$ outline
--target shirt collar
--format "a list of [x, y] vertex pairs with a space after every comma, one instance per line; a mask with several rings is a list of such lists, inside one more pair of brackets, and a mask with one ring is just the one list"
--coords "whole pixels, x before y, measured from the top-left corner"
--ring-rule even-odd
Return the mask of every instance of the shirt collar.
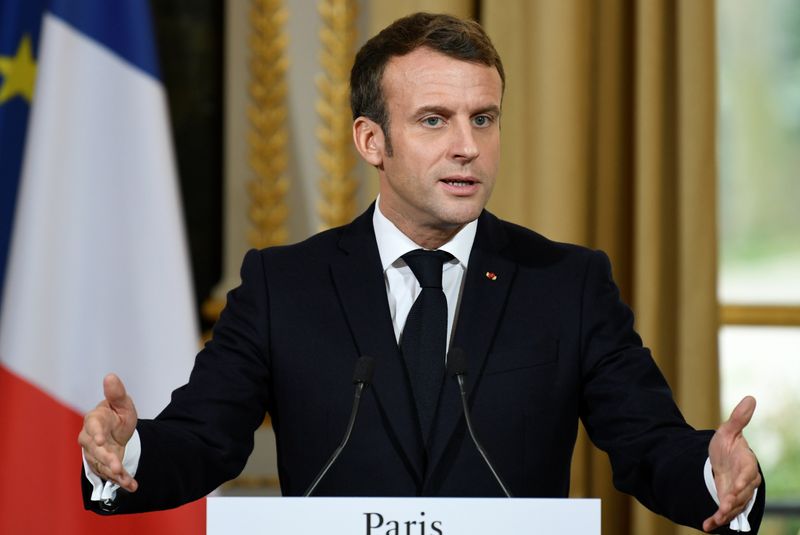
[[[381, 211], [379, 206], [380, 196], [375, 202], [373, 217], [373, 225], [375, 233], [383, 271], [384, 271], [407, 252], [420, 248], [421, 247], [399, 230]], [[449, 241], [438, 249], [452, 254], [459, 263], [466, 269], [477, 229], [477, 219], [468, 223]]]

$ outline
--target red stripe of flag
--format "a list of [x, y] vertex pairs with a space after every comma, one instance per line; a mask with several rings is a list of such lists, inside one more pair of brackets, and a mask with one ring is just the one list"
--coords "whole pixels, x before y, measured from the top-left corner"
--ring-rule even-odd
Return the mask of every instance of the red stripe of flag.
[[205, 533], [205, 500], [199, 500], [175, 510], [133, 515], [101, 516], [84, 510], [81, 494], [80, 480], [82, 469], [80, 448], [76, 442], [82, 423], [82, 415], [61, 404], [44, 392], [0, 365], [0, 478], [0, 534], [9, 535], [25, 534], [134, 535], [162, 533], [200, 535]]

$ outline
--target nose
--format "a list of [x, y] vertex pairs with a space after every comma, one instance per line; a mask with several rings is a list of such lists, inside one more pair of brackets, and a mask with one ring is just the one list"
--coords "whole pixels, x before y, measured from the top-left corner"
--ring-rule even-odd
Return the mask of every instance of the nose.
[[467, 163], [477, 158], [480, 152], [478, 144], [475, 138], [473, 127], [470, 121], [466, 121], [466, 124], [459, 124], [453, 130], [453, 137], [451, 147], [451, 157], [464, 163]]

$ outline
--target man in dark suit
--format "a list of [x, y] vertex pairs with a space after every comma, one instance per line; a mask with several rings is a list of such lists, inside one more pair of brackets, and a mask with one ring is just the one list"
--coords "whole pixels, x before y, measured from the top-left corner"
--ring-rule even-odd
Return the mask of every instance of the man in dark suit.
[[[729, 531], [749, 524], [757, 530], [763, 510], [764, 491], [756, 460], [741, 433], [755, 409], [752, 398], [745, 399], [718, 431], [694, 431], [683, 419], [660, 372], [634, 330], [632, 313], [621, 301], [604, 253], [550, 241], [532, 231], [501, 221], [483, 209], [493, 188], [499, 160], [499, 132], [504, 76], [501, 60], [479, 25], [445, 16], [418, 14], [399, 20], [368, 42], [358, 54], [351, 74], [354, 142], [362, 157], [379, 170], [379, 201], [349, 225], [322, 233], [296, 245], [249, 252], [243, 261], [241, 286], [232, 291], [211, 340], [198, 356], [188, 384], [175, 391], [168, 407], [153, 421], [139, 420], [120, 380], [111, 374], [104, 380], [105, 400], [87, 416], [79, 439], [84, 450], [86, 507], [123, 513], [169, 508], [203, 496], [241, 471], [253, 447], [253, 433], [269, 410], [276, 434], [281, 488], [285, 495], [301, 494], [336, 446], [351, 410], [353, 365], [361, 354], [376, 358], [374, 384], [368, 389], [350, 444], [317, 489], [319, 495], [435, 496], [498, 496], [501, 490], [466, 434], [457, 385], [443, 374], [447, 348], [463, 348], [468, 354], [467, 388], [475, 425], [511, 492], [519, 496], [566, 496], [578, 418], [583, 421], [593, 441], [610, 455], [616, 486], [670, 519], [699, 529]], [[437, 256], [436, 282], [426, 283], [417, 256]], [[424, 294], [443, 307], [422, 323], [418, 306]], [[416, 253], [421, 248], [445, 253]]]

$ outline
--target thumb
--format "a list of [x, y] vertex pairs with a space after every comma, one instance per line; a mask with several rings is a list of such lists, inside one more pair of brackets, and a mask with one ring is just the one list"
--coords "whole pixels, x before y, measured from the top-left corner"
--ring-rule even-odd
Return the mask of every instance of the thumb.
[[725, 425], [731, 433], [738, 434], [749, 424], [756, 408], [756, 400], [751, 396], [745, 396], [733, 410], [729, 419]]
[[103, 384], [104, 394], [105, 398], [111, 407], [115, 409], [120, 408], [127, 408], [126, 406], [127, 394], [124, 385], [121, 380], [116, 374], [111, 373], [104, 377]]

